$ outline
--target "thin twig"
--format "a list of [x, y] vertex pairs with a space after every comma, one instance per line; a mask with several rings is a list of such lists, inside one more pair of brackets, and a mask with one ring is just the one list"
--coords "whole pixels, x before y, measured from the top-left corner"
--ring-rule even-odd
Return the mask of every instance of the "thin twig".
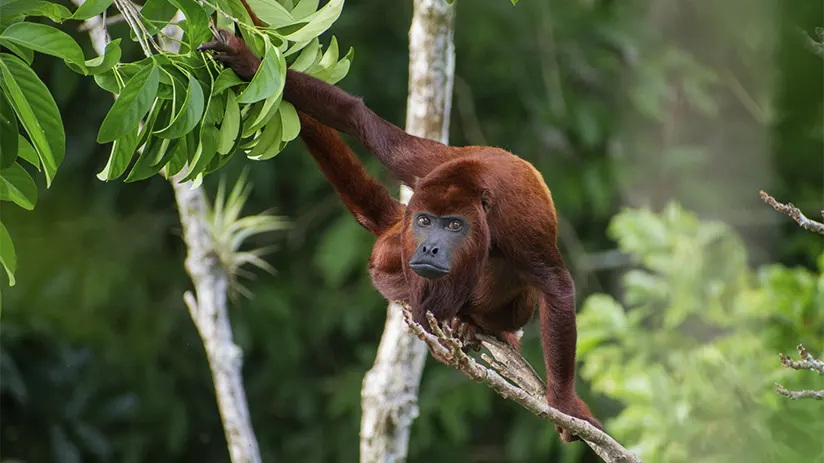
[[402, 303], [404, 318], [410, 330], [426, 344], [434, 357], [443, 363], [460, 371], [474, 381], [486, 384], [504, 398], [512, 400], [541, 418], [546, 419], [566, 429], [583, 440], [607, 463], [640, 463], [641, 459], [620, 444], [607, 434], [585, 421], [562, 413], [547, 404], [543, 382], [524, 358], [505, 344], [484, 336], [479, 337], [481, 343], [491, 353], [494, 360], [485, 355], [481, 356], [492, 368], [483, 366], [463, 351], [461, 341], [453, 336], [450, 326], [439, 324], [431, 313], [427, 312], [427, 317], [432, 333], [427, 332], [423, 327], [412, 320], [410, 308]]
[[[795, 361], [784, 355], [779, 352], [779, 360], [784, 367], [796, 370], [809, 370], [817, 372], [824, 377], [824, 361], [814, 358], [800, 343], [797, 347], [801, 361]], [[780, 384], [776, 384], [778, 393], [793, 400], [809, 398], [817, 400], [824, 400], [824, 390], [817, 391], [813, 390], [790, 391]]]
[[[117, 15], [110, 17], [106, 18], [104, 25], [109, 26], [120, 23], [126, 21], [126, 17], [122, 15]], [[90, 22], [86, 21], [78, 27], [78, 31], [83, 32], [87, 32], [99, 26], [98, 24], [88, 23]], [[100, 18], [96, 16], [95, 18]], [[72, 1], [78, 1], [74, 0]]]
[[776, 384], [778, 393], [793, 400], [805, 399], [810, 398], [816, 400], [824, 400], [824, 390], [817, 391], [811, 390], [791, 391], [785, 388], [781, 384]]
[[793, 361], [788, 357], [780, 353], [779, 358], [783, 366], [789, 368], [797, 370], [810, 370], [818, 372], [820, 375], [824, 376], [824, 362], [815, 358], [800, 344], [797, 347], [801, 361]]
[[808, 218], [797, 208], [790, 203], [784, 204], [779, 202], [774, 198], [762, 190], [761, 189], [760, 194], [762, 199], [777, 211], [792, 218], [802, 227], [813, 232], [824, 235], [824, 224]]

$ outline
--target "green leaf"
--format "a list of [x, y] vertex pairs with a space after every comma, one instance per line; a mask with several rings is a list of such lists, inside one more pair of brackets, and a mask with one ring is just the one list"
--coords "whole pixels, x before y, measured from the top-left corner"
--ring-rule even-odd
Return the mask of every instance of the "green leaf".
[[11, 238], [6, 228], [2, 222], [0, 222], [0, 261], [5, 269], [9, 279], [9, 285], [14, 287], [15, 283], [14, 274], [17, 266], [17, 262], [15, 252]]
[[189, 79], [187, 92], [184, 100], [178, 112], [167, 127], [156, 131], [155, 135], [162, 138], [174, 139], [184, 136], [195, 128], [203, 115], [204, 107], [204, 97], [201, 85], [193, 75], [189, 74]]
[[104, 143], [116, 140], [132, 130], [146, 114], [149, 110], [157, 92], [159, 77], [158, 67], [153, 63], [142, 69], [130, 79], [102, 122], [97, 138], [98, 143]]
[[18, 140], [18, 149], [17, 154], [19, 158], [25, 160], [31, 164], [40, 172], [40, 162], [37, 154], [35, 150], [29, 142], [22, 135], [18, 134], [17, 136]]
[[513, 6], [517, 4], [520, 1], [518, 0], [511, 0], [511, 2]]
[[113, 180], [121, 176], [126, 171], [137, 148], [138, 136], [139, 127], [134, 127], [130, 132], [115, 140], [112, 145], [109, 159], [102, 171], [97, 174], [98, 178], [103, 181]]
[[72, 16], [72, 19], [79, 20], [85, 20], [101, 14], [112, 4], [113, 0], [86, 0], [82, 5], [81, 4]]
[[293, 105], [285, 101], [281, 103], [279, 109], [282, 126], [282, 134], [281, 138], [285, 142], [291, 141], [297, 137], [300, 131], [300, 121], [296, 110]]
[[240, 138], [240, 111], [235, 94], [232, 90], [228, 90], [227, 95], [227, 101], [225, 107], [225, 111], [218, 138], [217, 148], [217, 152], [224, 155], [228, 154], [234, 146], [236, 141]]
[[62, 22], [73, 15], [68, 8], [58, 4], [45, 1], [33, 0], [17, 0], [8, 2], [0, 2], [0, 18], [9, 18], [17, 15], [34, 16], [44, 16], [58, 23]]
[[282, 99], [282, 93], [279, 93], [266, 99], [254, 118], [250, 116], [245, 122], [242, 135], [244, 137], [250, 136], [254, 132], [260, 129], [272, 119], [276, 114]]
[[19, 57], [30, 66], [33, 62], [34, 58], [34, 53], [31, 49], [19, 46], [11, 42], [7, 41], [3, 42], [3, 46], [7, 48]]
[[280, 117], [275, 117], [266, 126], [262, 132], [258, 143], [248, 155], [249, 158], [257, 160], [266, 160], [271, 158], [278, 154], [281, 150], [282, 125]]
[[85, 63], [88, 73], [92, 75], [102, 74], [109, 71], [117, 64], [121, 57], [121, 51], [120, 44], [121, 38], [117, 38], [107, 44], [104, 51], [104, 55], [86, 61]]
[[11, 201], [28, 210], [33, 209], [37, 199], [37, 188], [35, 182], [24, 168], [19, 163], [14, 163], [11, 167], [0, 170], [0, 200]]
[[166, 166], [165, 172], [165, 178], [169, 179], [181, 171], [188, 161], [188, 144], [191, 136], [187, 136], [179, 139], [178, 143], [173, 152]]
[[174, 154], [180, 139], [166, 139], [150, 136], [145, 148], [125, 180], [126, 183], [129, 183], [146, 179], [159, 172], [166, 163]]
[[241, 22], [248, 25], [252, 25], [251, 18], [240, 0], [216, 0], [219, 7], [230, 15], [236, 18]]
[[85, 59], [81, 48], [71, 36], [49, 25], [30, 22], [21, 22], [8, 27], [0, 36], [0, 43], [11, 43], [43, 53], [58, 57], [81, 68], [85, 71]]
[[309, 74], [321, 80], [326, 81], [331, 75], [338, 62], [339, 51], [338, 44], [336, 37], [332, 35], [332, 37], [326, 51], [320, 61], [308, 71]]
[[263, 21], [273, 28], [294, 23], [295, 19], [288, 10], [275, 0], [246, 0], [252, 10]]
[[327, 83], [334, 84], [340, 81], [348, 74], [354, 54], [354, 49], [350, 47], [350, 49], [346, 55], [336, 64], [334, 66], [331, 72], [325, 80]]
[[170, 4], [168, 0], [147, 0], [140, 11], [140, 18], [150, 34], [155, 34], [169, 23], [179, 9], [175, 6]]
[[288, 41], [298, 42], [310, 40], [318, 36], [329, 28], [339, 17], [343, 7], [344, 0], [331, 0], [319, 10], [301, 19], [307, 23], [304, 27], [290, 34], [284, 36]]
[[302, 19], [317, 11], [319, 2], [319, 0], [300, 0], [300, 2], [292, 9], [291, 14], [296, 20]]
[[229, 88], [240, 85], [244, 85], [246, 82], [240, 79], [229, 67], [221, 71], [214, 83], [212, 90], [212, 96], [217, 95]]
[[188, 42], [192, 50], [196, 49], [200, 44], [210, 39], [212, 34], [209, 28], [209, 18], [203, 7], [194, 0], [169, 0], [169, 2], [180, 9], [186, 18], [186, 20], [183, 26], [186, 33]]
[[189, 164], [192, 166], [189, 172], [183, 181], [187, 181], [192, 180], [203, 172], [217, 153], [218, 132], [214, 126], [205, 124], [201, 129], [199, 143], [192, 162]]
[[314, 38], [306, 48], [302, 50], [290, 67], [290, 69], [301, 72], [305, 72], [317, 63], [319, 59], [320, 44], [318, 39]]
[[238, 97], [238, 102], [242, 104], [250, 104], [265, 99], [282, 92], [285, 82], [285, 78], [286, 68], [284, 58], [278, 49], [273, 47], [268, 37], [264, 37], [265, 45], [265, 55], [256, 73], [247, 87]]
[[105, 90], [114, 95], [120, 94], [120, 89], [118, 81], [115, 77], [114, 72], [110, 71], [99, 74], [93, 75], [95, 82], [101, 89]]
[[18, 154], [18, 125], [16, 117], [10, 104], [1, 91], [0, 94], [0, 169], [7, 168], [14, 164]]
[[18, 58], [8, 54], [0, 53], [0, 86], [14, 109], [18, 118], [28, 134], [44, 168], [48, 188], [58, 168], [64, 157], [65, 153], [65, 133], [59, 110], [48, 89], [29, 66]]

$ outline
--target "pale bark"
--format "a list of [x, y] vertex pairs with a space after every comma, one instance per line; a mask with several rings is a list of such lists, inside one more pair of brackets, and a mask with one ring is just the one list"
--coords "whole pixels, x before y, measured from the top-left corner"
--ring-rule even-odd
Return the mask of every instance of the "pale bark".
[[[185, 175], [185, 170], [169, 180], [174, 190], [187, 250], [185, 265], [195, 287], [196, 297], [188, 290], [184, 295], [184, 299], [203, 342], [213, 379], [217, 402], [232, 463], [260, 463], [261, 459], [257, 441], [252, 426], [242, 379], [242, 350], [234, 343], [228, 315], [227, 294], [228, 278], [215, 252], [212, 238], [209, 231], [207, 199], [202, 187], [192, 188], [192, 182], [178, 183]], [[103, 19], [99, 16], [85, 21], [82, 27], [88, 30], [95, 50], [102, 55], [108, 40]], [[128, 0], [117, 0], [116, 5], [132, 28], [136, 30], [135, 6]], [[169, 26], [163, 31], [179, 40], [183, 32], [177, 27]], [[165, 49], [174, 53], [179, 42], [167, 39]], [[184, 18], [179, 10], [173, 22]], [[79, 6], [86, 0], [71, 0]], [[139, 38], [142, 31], [134, 30]]]
[[[401, 462], [406, 460], [411, 426], [418, 413], [418, 389], [427, 354], [427, 346], [408, 331], [399, 304], [389, 303], [387, 310], [387, 319], [374, 365], [365, 375], [362, 391], [362, 415], [360, 437], [360, 462]], [[413, 18], [409, 33], [409, 94], [407, 108], [406, 131], [411, 134], [447, 143], [454, 72], [454, 52], [453, 39], [454, 7], [443, 0], [415, 0]], [[405, 204], [411, 195], [410, 188], [401, 187], [401, 199]]]

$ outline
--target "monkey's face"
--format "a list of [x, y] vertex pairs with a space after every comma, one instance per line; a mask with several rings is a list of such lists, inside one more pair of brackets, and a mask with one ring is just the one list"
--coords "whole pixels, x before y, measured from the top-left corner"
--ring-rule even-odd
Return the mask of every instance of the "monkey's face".
[[467, 245], [467, 241], [472, 229], [472, 223], [463, 215], [438, 215], [425, 211], [419, 211], [412, 214], [411, 219], [411, 232], [416, 248], [409, 261], [410, 268], [421, 277], [429, 279], [436, 279], [446, 276], [452, 271], [455, 259], [460, 253], [461, 249]]
[[486, 259], [490, 241], [489, 232], [480, 195], [452, 184], [419, 184], [410, 200], [407, 210], [405, 227], [406, 237], [405, 254], [408, 260], [409, 268], [417, 275], [428, 280], [441, 279], [445, 277], [463, 279], [473, 274], [482, 267]]

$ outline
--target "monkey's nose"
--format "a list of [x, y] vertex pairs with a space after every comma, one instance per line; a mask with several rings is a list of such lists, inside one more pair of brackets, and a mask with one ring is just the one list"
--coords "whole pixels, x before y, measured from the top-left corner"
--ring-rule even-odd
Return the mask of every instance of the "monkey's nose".
[[423, 254], [429, 254], [433, 256], [437, 255], [440, 249], [436, 246], [428, 246], [430, 247], [423, 245], [421, 251], [422, 249]]

